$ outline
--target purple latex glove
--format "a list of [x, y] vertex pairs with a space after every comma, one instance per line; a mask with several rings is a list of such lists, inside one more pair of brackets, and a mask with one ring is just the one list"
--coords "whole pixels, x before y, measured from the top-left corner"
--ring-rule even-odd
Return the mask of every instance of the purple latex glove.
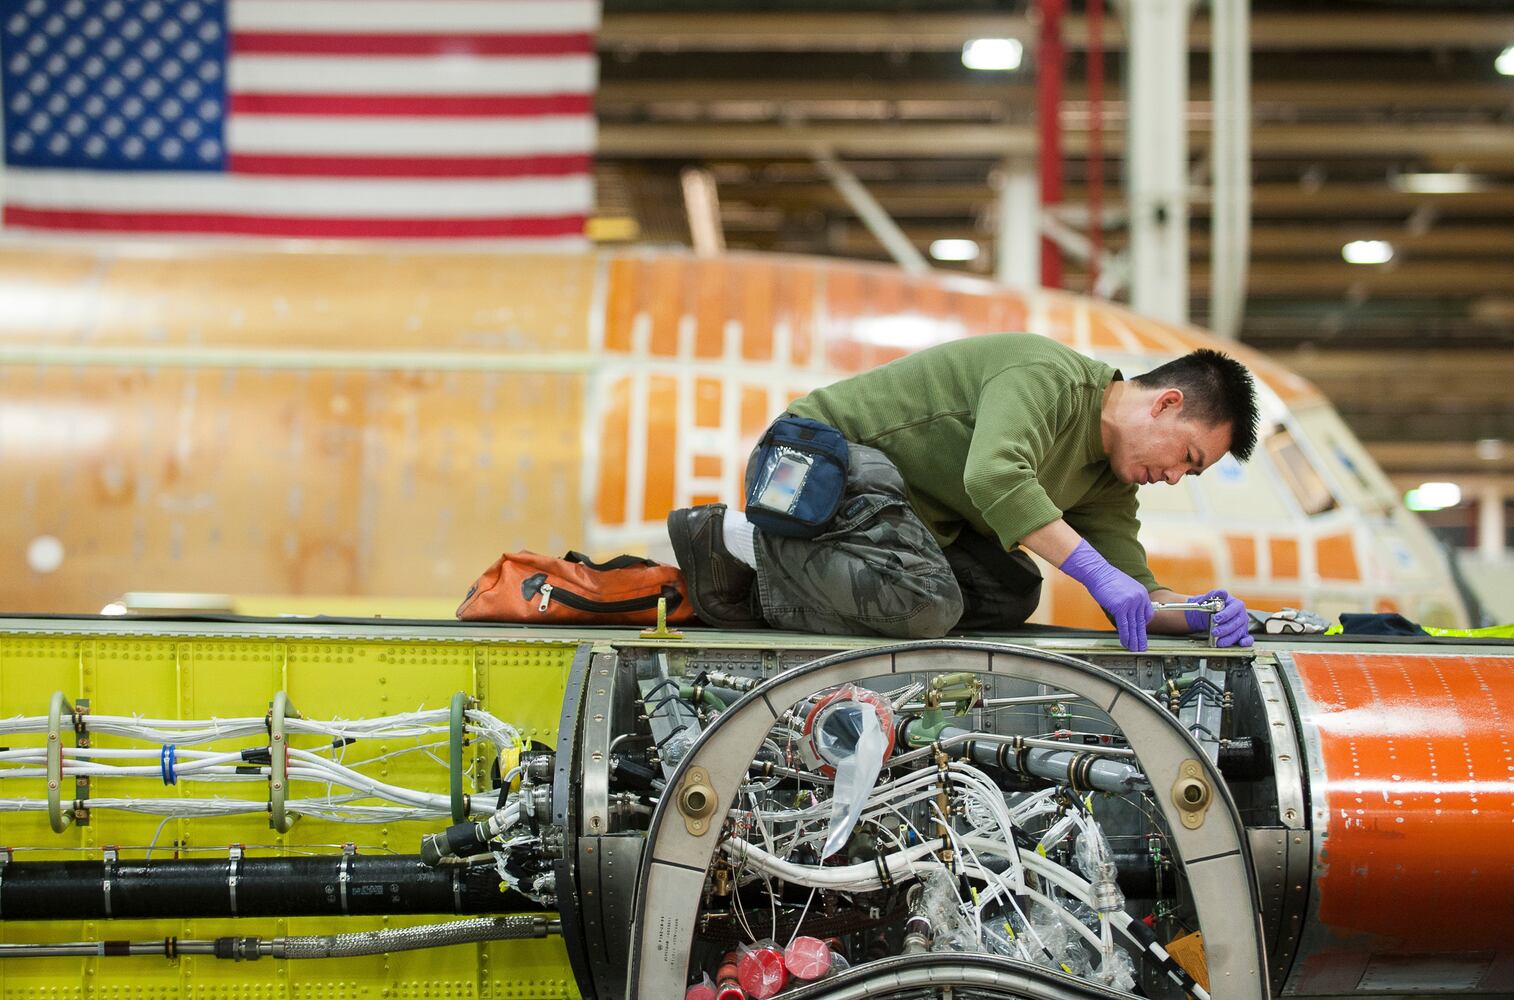
[[1140, 652], [1147, 650], [1147, 625], [1154, 614], [1152, 603], [1144, 586], [1106, 561], [1086, 540], [1082, 540], [1059, 568], [1085, 587], [1099, 604], [1115, 621], [1122, 645], [1128, 650]]
[[[1214, 615], [1212, 628], [1218, 647], [1237, 646], [1248, 647], [1254, 644], [1249, 632], [1250, 618], [1244, 603], [1220, 588], [1188, 599], [1197, 603], [1219, 597], [1225, 601], [1223, 609]], [[1210, 616], [1205, 612], [1185, 611], [1185, 619], [1191, 631], [1208, 633], [1211, 629]]]

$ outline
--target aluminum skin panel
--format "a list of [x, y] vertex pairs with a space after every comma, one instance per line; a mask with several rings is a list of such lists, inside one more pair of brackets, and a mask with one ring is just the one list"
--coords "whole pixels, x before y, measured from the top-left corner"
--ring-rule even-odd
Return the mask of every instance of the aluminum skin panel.
[[1283, 666], [1294, 692], [1309, 769], [1316, 849], [1309, 917], [1286, 995], [1329, 996], [1418, 993], [1434, 980], [1446, 991], [1477, 995], [1514, 991], [1514, 732], [1514, 674], [1506, 657], [1437, 655], [1399, 652], [1295, 652]]

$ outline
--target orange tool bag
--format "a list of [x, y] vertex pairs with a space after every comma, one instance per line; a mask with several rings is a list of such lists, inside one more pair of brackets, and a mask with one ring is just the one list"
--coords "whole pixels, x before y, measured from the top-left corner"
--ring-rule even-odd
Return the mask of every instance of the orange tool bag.
[[455, 614], [461, 620], [548, 624], [656, 624], [658, 599], [665, 599], [669, 624], [685, 624], [696, 620], [682, 572], [676, 567], [629, 555], [620, 555], [599, 564], [572, 550], [560, 559], [525, 551], [503, 554], [472, 586]]

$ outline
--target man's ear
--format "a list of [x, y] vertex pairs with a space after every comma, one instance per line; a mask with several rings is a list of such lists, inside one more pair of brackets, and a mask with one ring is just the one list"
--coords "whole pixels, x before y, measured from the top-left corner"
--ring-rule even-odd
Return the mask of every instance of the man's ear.
[[1157, 394], [1153, 400], [1150, 415], [1154, 418], [1171, 409], [1175, 414], [1180, 413], [1184, 399], [1183, 392], [1176, 388], [1169, 388]]

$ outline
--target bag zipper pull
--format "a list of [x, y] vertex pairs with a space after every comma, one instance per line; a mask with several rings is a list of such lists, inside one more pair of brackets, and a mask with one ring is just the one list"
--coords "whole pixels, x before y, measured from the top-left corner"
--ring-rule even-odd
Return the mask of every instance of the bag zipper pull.
[[538, 606], [538, 611], [544, 613], [548, 610], [548, 606], [551, 599], [551, 595], [554, 588], [549, 583], [542, 583], [539, 589], [541, 596], [541, 600]]

